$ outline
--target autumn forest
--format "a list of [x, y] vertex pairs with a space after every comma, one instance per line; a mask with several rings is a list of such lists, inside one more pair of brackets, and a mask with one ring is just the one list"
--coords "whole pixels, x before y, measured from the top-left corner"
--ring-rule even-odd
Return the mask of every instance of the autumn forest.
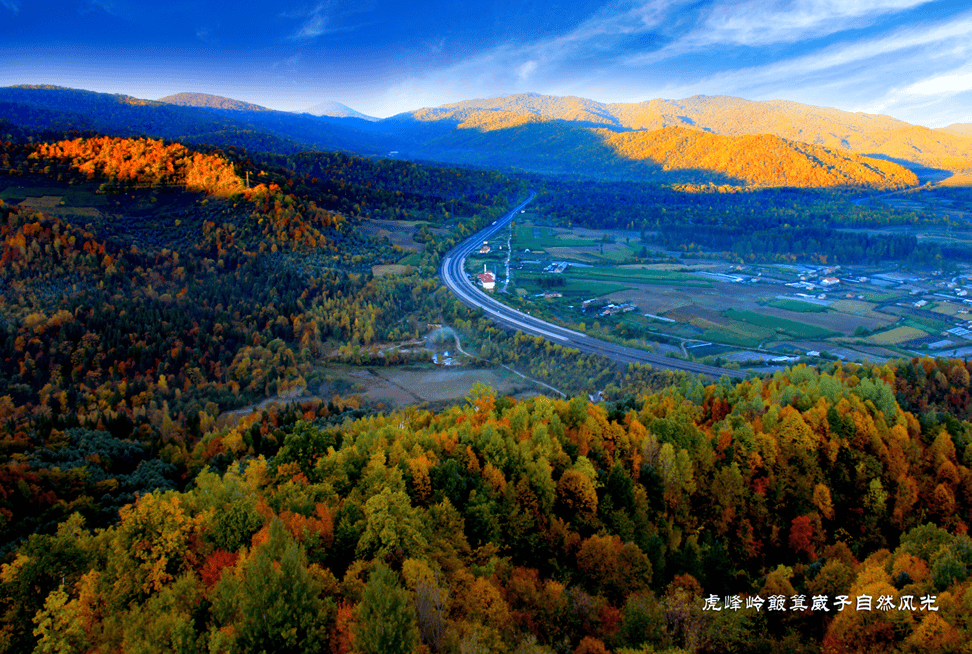
[[[917, 181], [903, 168], [853, 159], [859, 179], [832, 169], [815, 188], [748, 189], [699, 182], [586, 180], [259, 145], [262, 135], [225, 126], [206, 143], [2, 123], [0, 136], [0, 652], [82, 653], [391, 652], [548, 654], [970, 652], [972, 648], [972, 361], [913, 357], [881, 364], [833, 363], [716, 380], [637, 365], [620, 365], [497, 326], [450, 295], [437, 276], [441, 255], [536, 190], [537, 204], [552, 222], [648, 231], [670, 249], [725, 251], [742, 261], [854, 262], [891, 259], [915, 266], [961, 261], [969, 251], [901, 235], [859, 234], [829, 239], [829, 226], [944, 225], [937, 213], [855, 204], [852, 191], [872, 178], [888, 189]], [[510, 397], [477, 383], [458, 401], [398, 408], [375, 405], [335, 379], [333, 371], [429, 364], [428, 351], [391, 346], [421, 340], [433, 325], [451, 325], [486, 366], [508, 366], [567, 393]], [[813, 145], [795, 151], [774, 136], [747, 146], [673, 127], [654, 137], [610, 136], [612, 146], [651, 159], [663, 139], [690, 140], [693, 148], [765, 147], [768, 156], [831, 156]], [[364, 230], [364, 220], [420, 224], [412, 253]], [[700, 155], [665, 163], [678, 169]]]

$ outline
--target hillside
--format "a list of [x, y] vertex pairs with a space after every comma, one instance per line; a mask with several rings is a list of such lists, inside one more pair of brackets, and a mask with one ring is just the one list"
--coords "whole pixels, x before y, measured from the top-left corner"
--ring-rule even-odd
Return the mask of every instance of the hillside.
[[972, 123], [954, 123], [939, 130], [947, 133], [965, 137], [972, 137]]
[[915, 174], [896, 163], [858, 156], [838, 149], [804, 144], [769, 135], [723, 136], [685, 127], [671, 127], [650, 131], [626, 131], [603, 126], [604, 116], [578, 107], [574, 115], [592, 118], [576, 124], [530, 112], [525, 113], [501, 109], [480, 110], [464, 109], [415, 112], [421, 128], [432, 130], [438, 127], [439, 133], [429, 133], [419, 151], [426, 157], [496, 167], [514, 166], [538, 172], [695, 185], [715, 184], [743, 187], [898, 188], [919, 184]]
[[600, 130], [605, 139], [621, 156], [628, 159], [653, 161], [667, 171], [676, 170], [703, 169], [742, 181], [748, 186], [841, 187], [901, 188], [916, 185], [919, 179], [910, 171], [894, 163], [848, 154], [838, 150], [791, 141], [773, 135], [721, 136], [681, 127], [670, 127], [648, 132], [616, 132]]
[[184, 92], [160, 98], [157, 102], [182, 106], [240, 111], [270, 111], [264, 107], [237, 100], [203, 93]]
[[848, 151], [860, 155], [880, 155], [913, 168], [937, 168], [954, 171], [972, 168], [972, 136], [960, 126], [938, 130], [912, 125], [888, 116], [856, 113], [780, 100], [752, 101], [726, 96], [696, 96], [681, 100], [656, 99], [639, 103], [605, 104], [579, 97], [556, 97], [533, 94], [521, 94], [491, 99], [466, 101], [431, 110], [425, 109], [411, 113], [415, 120], [456, 120], [469, 121], [471, 116], [511, 114], [536, 119], [609, 127], [620, 130], [655, 130], [667, 127], [686, 127], [729, 136], [771, 134], [793, 141]]

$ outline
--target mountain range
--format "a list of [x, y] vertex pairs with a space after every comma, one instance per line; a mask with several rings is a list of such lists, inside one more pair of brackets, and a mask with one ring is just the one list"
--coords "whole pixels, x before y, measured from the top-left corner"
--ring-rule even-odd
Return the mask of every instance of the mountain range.
[[248, 103], [201, 93], [181, 93], [155, 101], [65, 88], [20, 86], [0, 88], [0, 117], [19, 127], [44, 130], [90, 130], [110, 135], [142, 135], [289, 154], [305, 150], [342, 150], [368, 155], [387, 156], [390, 151], [407, 158], [594, 178], [647, 180], [667, 183], [745, 186], [850, 187], [898, 188], [972, 169], [972, 133], [967, 123], [936, 129], [912, 125], [887, 116], [848, 112], [779, 100], [759, 102], [724, 96], [697, 96], [681, 100], [654, 100], [638, 103], [606, 104], [583, 98], [521, 94], [420, 109], [377, 120], [336, 102], [321, 103], [301, 114], [271, 110]]

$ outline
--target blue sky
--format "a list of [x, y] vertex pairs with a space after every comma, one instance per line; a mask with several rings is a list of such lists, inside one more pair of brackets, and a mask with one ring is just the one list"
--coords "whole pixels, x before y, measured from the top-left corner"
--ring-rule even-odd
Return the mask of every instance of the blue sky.
[[337, 100], [367, 114], [379, 116], [469, 99], [532, 91], [614, 102], [724, 94], [756, 100], [780, 99], [887, 115], [932, 127], [972, 121], [972, 7], [967, 1], [885, 0], [725, 1], [621, 0], [615, 2], [500, 0], [466, 4], [448, 1], [325, 0], [229, 3], [212, 0], [168, 0], [164, 3], [129, 0], [0, 0], [0, 20], [4, 26], [0, 49], [0, 84], [43, 83], [154, 98], [182, 91], [214, 93], [282, 110], [302, 110], [324, 100]]

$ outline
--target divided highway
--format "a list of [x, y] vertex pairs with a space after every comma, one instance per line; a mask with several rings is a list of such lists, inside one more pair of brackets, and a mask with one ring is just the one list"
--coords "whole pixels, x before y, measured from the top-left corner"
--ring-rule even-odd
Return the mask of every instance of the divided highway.
[[633, 363], [650, 364], [654, 367], [701, 374], [713, 379], [718, 379], [722, 376], [741, 377], [740, 373], [712, 366], [656, 355], [646, 351], [596, 339], [586, 335], [545, 321], [507, 306], [483, 291], [470, 280], [465, 271], [464, 262], [469, 255], [480, 248], [483, 241], [491, 238], [509, 224], [518, 213], [534, 199], [535, 193], [531, 192], [531, 196], [503, 217], [470, 237], [445, 255], [440, 266], [440, 273], [444, 283], [461, 301], [469, 306], [482, 309], [489, 318], [500, 325], [535, 336], [539, 336], [558, 344], [585, 352], [600, 355], [621, 363]]

